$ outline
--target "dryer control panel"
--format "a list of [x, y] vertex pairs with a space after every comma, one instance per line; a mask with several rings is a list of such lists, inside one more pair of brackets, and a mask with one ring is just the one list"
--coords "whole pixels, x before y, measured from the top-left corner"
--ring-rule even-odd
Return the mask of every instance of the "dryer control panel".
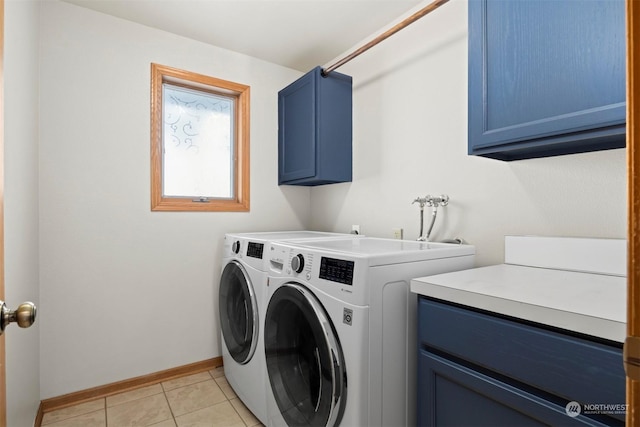
[[247, 256], [256, 258], [261, 259], [263, 258], [263, 254], [264, 244], [262, 243], [255, 242], [249, 241], [247, 247]]

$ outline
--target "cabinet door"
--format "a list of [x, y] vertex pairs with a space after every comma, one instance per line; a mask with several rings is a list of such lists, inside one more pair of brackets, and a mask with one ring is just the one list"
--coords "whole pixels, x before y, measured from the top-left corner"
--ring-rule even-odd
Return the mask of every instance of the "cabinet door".
[[623, 0], [560, 1], [550, 0], [469, 0], [469, 153], [505, 160], [510, 160], [625, 147], [625, 13]]
[[[584, 403], [622, 404], [625, 400], [625, 377], [621, 348], [554, 330], [543, 329], [541, 325], [519, 322], [514, 319], [499, 317], [487, 312], [474, 311], [428, 299], [420, 298], [418, 324], [420, 345], [445, 354], [471, 365], [478, 366], [541, 392], [569, 401], [578, 401]], [[611, 415], [624, 421], [624, 413]]]
[[592, 426], [623, 425], [621, 421], [611, 420], [612, 424], [604, 423], [579, 415], [573, 418], [567, 414], [566, 406], [546, 400], [499, 380], [426, 351], [420, 349], [418, 365], [418, 426], [546, 426], [550, 425], [575, 426], [588, 425]]
[[316, 176], [317, 106], [316, 73], [309, 73], [278, 93], [279, 119], [279, 184]]

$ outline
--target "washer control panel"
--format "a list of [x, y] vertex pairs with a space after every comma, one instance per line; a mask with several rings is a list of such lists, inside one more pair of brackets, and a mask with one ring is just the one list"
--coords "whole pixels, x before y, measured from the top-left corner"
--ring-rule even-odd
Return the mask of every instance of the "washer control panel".
[[326, 257], [322, 256], [321, 259], [319, 274], [319, 278], [347, 285], [352, 286], [353, 284], [354, 267], [355, 263], [352, 261], [335, 258]]
[[[368, 290], [366, 274], [363, 274], [363, 264], [357, 256], [353, 256], [337, 251], [322, 251], [290, 243], [271, 242], [265, 249], [265, 256], [268, 260], [268, 275], [274, 279], [297, 282], [326, 293], [349, 304], [368, 305]], [[349, 324], [351, 317], [350, 313], [346, 313], [344, 319], [345, 323]]]
[[334, 257], [320, 256], [320, 265], [318, 270], [313, 268], [313, 262], [314, 254], [305, 252], [303, 253], [293, 249], [281, 251], [276, 250], [272, 253], [271, 262], [272, 266], [276, 267], [279, 266], [278, 270], [282, 270], [283, 265], [287, 267], [285, 271], [288, 274], [299, 274], [306, 271], [306, 277], [310, 280], [313, 270], [318, 278], [338, 283], [344, 285], [352, 286], [353, 284], [355, 262], [351, 260], [342, 259]]

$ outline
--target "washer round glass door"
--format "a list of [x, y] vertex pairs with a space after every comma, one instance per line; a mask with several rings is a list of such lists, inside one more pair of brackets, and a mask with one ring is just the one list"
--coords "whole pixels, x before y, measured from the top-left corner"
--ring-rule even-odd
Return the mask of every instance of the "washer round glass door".
[[287, 283], [280, 287], [273, 293], [266, 312], [265, 331], [265, 350], [268, 375], [272, 391], [281, 414], [288, 425], [303, 426], [335, 426], [340, 422], [346, 402], [346, 377], [343, 354], [335, 331], [330, 320], [318, 299], [307, 289], [299, 284]]
[[219, 291], [219, 304], [220, 320], [223, 338], [230, 354], [237, 363], [244, 364], [250, 361], [257, 347], [259, 329], [258, 310], [255, 293], [250, 279], [245, 269], [239, 262], [232, 260], [225, 267], [221, 275]]

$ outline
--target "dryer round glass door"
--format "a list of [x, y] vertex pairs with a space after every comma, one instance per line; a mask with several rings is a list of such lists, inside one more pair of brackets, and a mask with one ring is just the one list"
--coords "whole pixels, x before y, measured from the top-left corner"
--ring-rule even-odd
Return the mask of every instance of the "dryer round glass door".
[[219, 304], [220, 320], [223, 339], [230, 354], [237, 363], [244, 364], [250, 361], [256, 349], [258, 338], [258, 310], [255, 293], [250, 279], [244, 267], [238, 262], [234, 260], [229, 262], [225, 267], [221, 275], [219, 291]]
[[265, 350], [268, 375], [272, 391], [281, 414], [288, 425], [305, 426], [333, 426], [339, 423], [343, 413], [346, 399], [346, 377], [343, 354], [336, 334], [328, 315], [319, 301], [307, 288], [295, 283], [288, 283], [276, 289], [271, 298], [266, 312], [265, 333]]

